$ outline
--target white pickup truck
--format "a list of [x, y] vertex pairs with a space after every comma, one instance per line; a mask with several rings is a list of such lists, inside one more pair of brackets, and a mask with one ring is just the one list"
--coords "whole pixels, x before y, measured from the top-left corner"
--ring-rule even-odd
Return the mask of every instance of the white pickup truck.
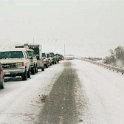
[[17, 49], [1, 50], [0, 53], [0, 61], [4, 70], [5, 75], [4, 75], [5, 77], [9, 76], [10, 77], [21, 76], [22, 78], [22, 80], [27, 80], [27, 78], [30, 78], [30, 70], [31, 72], [30, 65], [31, 63], [29, 58], [28, 57], [26, 50], [27, 49], [24, 49], [20, 48], [22, 49], [15, 48]]

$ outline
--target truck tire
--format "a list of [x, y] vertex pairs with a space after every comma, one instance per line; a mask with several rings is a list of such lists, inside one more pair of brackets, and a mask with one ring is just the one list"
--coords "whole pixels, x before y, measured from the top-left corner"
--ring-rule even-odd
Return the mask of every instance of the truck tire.
[[22, 76], [22, 80], [27, 80], [27, 72], [26, 70]]
[[44, 71], [44, 68], [41, 68], [42, 71]]
[[31, 74], [30, 69], [27, 74], [27, 77], [30, 78], [31, 78]]
[[1, 79], [0, 84], [0, 89], [4, 89], [4, 79]]
[[49, 65], [45, 64], [45, 68], [48, 68], [48, 66]]
[[31, 74], [34, 75], [35, 73], [35, 68], [33, 68], [35, 67], [31, 68]]
[[36, 65], [35, 68], [35, 73], [38, 73], [38, 69]]

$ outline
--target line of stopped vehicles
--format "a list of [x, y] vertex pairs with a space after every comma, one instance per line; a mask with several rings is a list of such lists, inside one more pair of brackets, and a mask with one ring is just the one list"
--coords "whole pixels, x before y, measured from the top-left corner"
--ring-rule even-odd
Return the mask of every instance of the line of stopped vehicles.
[[21, 76], [22, 80], [28, 80], [26, 79], [31, 78], [31, 75], [38, 73], [38, 69], [41, 69], [39, 70], [44, 71], [45, 68], [47, 68], [52, 65], [55, 64], [60, 63], [58, 62], [64, 59], [63, 55], [59, 54], [55, 54], [52, 52], [46, 53], [42, 53], [42, 49], [41, 45], [35, 45], [25, 44], [23, 45], [16, 45], [15, 48], [11, 49], [6, 49], [0, 50], [0, 89], [3, 89], [4, 87], [4, 81], [5, 77], [12, 77]]

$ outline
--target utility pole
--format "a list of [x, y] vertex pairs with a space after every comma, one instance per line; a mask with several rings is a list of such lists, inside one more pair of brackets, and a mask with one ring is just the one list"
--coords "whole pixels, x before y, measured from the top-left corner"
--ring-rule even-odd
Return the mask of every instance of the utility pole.
[[64, 57], [66, 53], [66, 48], [64, 43]]
[[33, 38], [33, 46], [34, 44], [34, 36]]

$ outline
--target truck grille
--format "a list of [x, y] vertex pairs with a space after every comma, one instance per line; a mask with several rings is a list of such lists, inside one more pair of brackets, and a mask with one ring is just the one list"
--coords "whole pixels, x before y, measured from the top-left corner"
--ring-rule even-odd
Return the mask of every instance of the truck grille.
[[14, 63], [8, 63], [10, 64], [6, 63], [8, 64], [2, 64], [2, 66], [5, 70], [6, 69], [16, 68], [16, 64]]

